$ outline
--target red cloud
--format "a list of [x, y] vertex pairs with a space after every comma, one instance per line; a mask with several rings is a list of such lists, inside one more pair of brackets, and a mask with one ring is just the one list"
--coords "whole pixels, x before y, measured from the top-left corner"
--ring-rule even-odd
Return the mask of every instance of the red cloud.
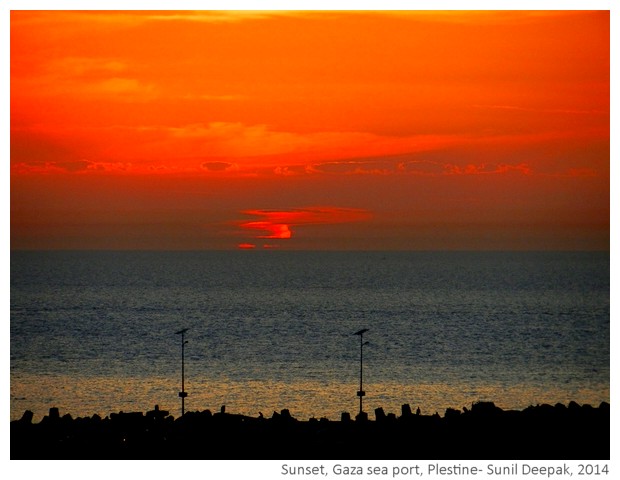
[[249, 230], [256, 230], [264, 233], [255, 237], [261, 239], [287, 239], [291, 238], [293, 234], [291, 227], [306, 225], [332, 224], [353, 222], [367, 219], [371, 216], [368, 211], [360, 209], [353, 209], [333, 207], [310, 207], [306, 208], [287, 210], [248, 210], [241, 213], [261, 217], [262, 220], [243, 222], [239, 225], [244, 229]]
[[266, 239], [286, 239], [291, 237], [291, 232], [287, 224], [275, 223], [268, 221], [257, 221], [253, 222], [247, 222], [240, 225], [244, 228], [249, 229], [255, 229], [261, 231], [269, 232], [264, 235], [259, 235], [255, 238]]

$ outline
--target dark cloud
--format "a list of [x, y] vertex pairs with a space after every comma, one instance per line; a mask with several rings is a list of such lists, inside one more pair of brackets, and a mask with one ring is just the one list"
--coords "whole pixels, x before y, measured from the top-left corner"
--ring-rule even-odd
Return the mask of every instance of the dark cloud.
[[433, 161], [417, 160], [411, 161], [404, 161], [398, 164], [398, 169], [400, 172], [407, 173], [423, 175], [437, 175], [445, 173], [446, 169], [445, 165], [441, 163]]
[[372, 161], [339, 161], [322, 163], [313, 165], [312, 170], [323, 173], [345, 174], [358, 173], [393, 173], [395, 169], [394, 161], [378, 160]]
[[58, 161], [53, 164], [56, 167], [65, 170], [69, 172], [77, 172], [86, 170], [93, 165], [92, 162], [87, 161], [83, 160], [77, 160], [73, 161]]
[[219, 162], [216, 161], [212, 162], [205, 162], [201, 164], [201, 168], [202, 168], [209, 171], [225, 171], [233, 167], [235, 165], [234, 164], [226, 162]]

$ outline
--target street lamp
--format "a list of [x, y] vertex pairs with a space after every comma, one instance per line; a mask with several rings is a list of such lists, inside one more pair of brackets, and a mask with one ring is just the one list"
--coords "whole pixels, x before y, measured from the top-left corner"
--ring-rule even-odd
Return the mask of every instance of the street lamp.
[[360, 335], [360, 386], [357, 395], [360, 401], [360, 409], [359, 413], [361, 418], [363, 411], [363, 397], [365, 396], [365, 392], [363, 389], [363, 346], [368, 344], [370, 342], [363, 342], [363, 334], [369, 330], [367, 329], [362, 329], [353, 335]]
[[179, 392], [179, 396], [181, 399], [181, 407], [182, 411], [181, 415], [184, 416], [184, 401], [188, 394], [185, 392], [184, 385], [184, 352], [185, 344], [188, 342], [184, 340], [184, 334], [189, 330], [186, 328], [174, 333], [181, 335], [181, 346], [182, 360], [181, 369], [182, 385], [181, 392]]

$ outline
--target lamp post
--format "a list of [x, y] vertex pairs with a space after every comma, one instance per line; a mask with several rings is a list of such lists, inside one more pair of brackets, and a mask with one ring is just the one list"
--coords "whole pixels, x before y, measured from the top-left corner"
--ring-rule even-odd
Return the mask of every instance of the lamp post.
[[365, 392], [363, 389], [363, 346], [368, 344], [370, 342], [363, 342], [363, 334], [369, 330], [367, 329], [362, 329], [353, 335], [360, 335], [360, 386], [357, 395], [360, 401], [360, 409], [359, 414], [362, 415], [363, 411], [363, 397], [365, 396]]
[[181, 398], [181, 415], [184, 416], [184, 401], [188, 394], [185, 392], [184, 385], [184, 352], [185, 344], [188, 342], [184, 340], [184, 334], [189, 330], [186, 328], [174, 333], [181, 335], [181, 350], [182, 356], [181, 369], [181, 373], [182, 387], [179, 393], [179, 397]]

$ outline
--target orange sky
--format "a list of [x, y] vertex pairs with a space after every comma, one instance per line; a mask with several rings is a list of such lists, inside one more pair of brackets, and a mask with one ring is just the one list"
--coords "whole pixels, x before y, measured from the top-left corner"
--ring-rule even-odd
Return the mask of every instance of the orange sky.
[[467, 12], [132, 12], [12, 11], [11, 16], [11, 248], [16, 249], [232, 249], [241, 247], [299, 249], [609, 249], [610, 153], [609, 94], [610, 42], [608, 11]]

